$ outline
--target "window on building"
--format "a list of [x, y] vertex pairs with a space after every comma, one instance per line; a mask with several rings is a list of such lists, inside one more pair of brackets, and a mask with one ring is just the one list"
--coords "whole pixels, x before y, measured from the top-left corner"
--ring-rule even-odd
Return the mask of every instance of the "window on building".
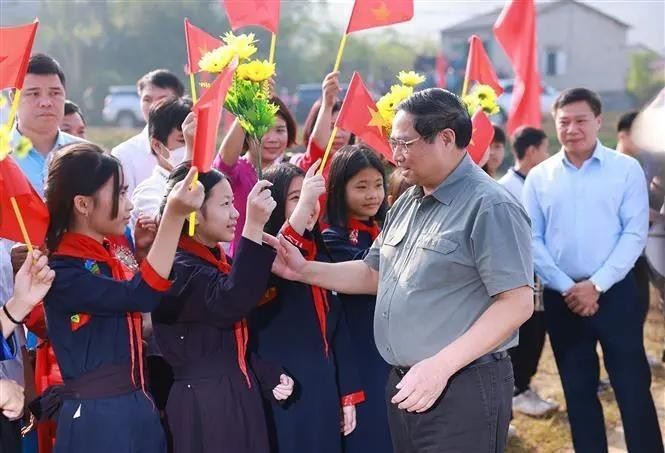
[[566, 70], [566, 55], [564, 51], [559, 49], [548, 49], [546, 52], [545, 64], [546, 64], [545, 72], [547, 76], [556, 76], [565, 74]]

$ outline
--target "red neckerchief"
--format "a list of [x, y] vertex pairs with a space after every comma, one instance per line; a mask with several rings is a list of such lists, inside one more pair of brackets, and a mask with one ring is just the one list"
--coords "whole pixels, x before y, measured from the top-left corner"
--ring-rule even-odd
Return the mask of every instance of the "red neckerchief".
[[[326, 357], [328, 356], [329, 348], [327, 337], [327, 314], [329, 310], [329, 305], [327, 297], [327, 291], [318, 286], [310, 285], [312, 293], [318, 320], [323, 340]], [[281, 234], [294, 245], [304, 251], [304, 256], [307, 261], [315, 261], [317, 253], [317, 247], [316, 243], [305, 238], [296, 232], [287, 221], [282, 229]]]
[[[64, 256], [105, 263], [110, 268], [113, 279], [120, 281], [127, 281], [133, 278], [135, 271], [115, 255], [113, 243], [105, 238], [101, 244], [87, 235], [66, 232], [63, 236], [53, 256]], [[140, 383], [141, 388], [145, 394], [145, 383], [143, 365], [142, 320], [141, 313], [135, 312], [127, 312], [131, 366], [131, 381], [136, 385], [135, 376], [135, 364], [138, 364]], [[80, 325], [85, 324], [90, 318], [90, 314], [76, 314], [82, 318]]]
[[373, 241], [379, 236], [380, 230], [378, 225], [373, 219], [370, 224], [353, 218], [349, 218], [347, 225], [347, 230], [349, 235], [349, 239], [353, 245], [358, 245], [358, 232], [363, 231], [369, 233], [372, 241]]
[[[196, 256], [211, 264], [215, 265], [220, 272], [228, 275], [231, 271], [231, 265], [227, 262], [225, 253], [221, 245], [217, 245], [221, 256], [219, 259], [204, 245], [186, 236], [181, 236], [178, 244], [179, 248]], [[236, 340], [237, 350], [237, 358], [239, 366], [246, 379], [249, 388], [251, 388], [251, 381], [248, 374], [246, 362], [246, 357], [248, 337], [248, 327], [246, 319], [242, 319], [234, 324], [234, 332]]]

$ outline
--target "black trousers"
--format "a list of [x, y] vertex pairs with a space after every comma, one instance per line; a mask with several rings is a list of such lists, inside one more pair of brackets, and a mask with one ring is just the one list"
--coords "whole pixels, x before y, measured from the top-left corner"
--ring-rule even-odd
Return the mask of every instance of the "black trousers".
[[620, 411], [624, 428], [626, 444], [630, 452], [663, 453], [663, 445], [656, 412], [650, 389], [651, 375], [643, 344], [643, 307], [639, 306], [635, 281], [631, 272], [627, 277], [600, 296], [598, 313], [590, 317], [581, 317], [573, 313], [567, 306], [560, 293], [546, 289], [544, 295], [546, 324], [565, 395], [574, 448], [578, 452], [603, 453], [608, 451], [602, 408], [597, 396], [599, 376], [599, 359], [595, 348], [599, 342], [603, 351], [604, 361]]
[[0, 453], [21, 453], [20, 421], [11, 421], [1, 414], [0, 415]]
[[531, 380], [537, 371], [538, 365], [544, 346], [546, 334], [544, 311], [534, 311], [532, 317], [523, 324], [519, 329], [519, 345], [510, 349], [509, 352], [513, 366], [515, 382], [515, 390], [514, 395], [518, 395], [529, 388]]
[[402, 378], [395, 369], [391, 370], [386, 390], [389, 422], [393, 444], [393, 448], [396, 453], [445, 453], [449, 452], [500, 453], [505, 451], [510, 418], [514, 381], [510, 357], [497, 361], [463, 369], [452, 377], [438, 401], [425, 413], [410, 413], [397, 407], [389, 401], [397, 392], [396, 386]]
[[642, 311], [642, 322], [645, 323], [648, 315], [650, 302], [650, 285], [649, 266], [645, 256], [641, 255], [637, 260], [632, 271], [635, 279], [637, 290], [637, 300]]

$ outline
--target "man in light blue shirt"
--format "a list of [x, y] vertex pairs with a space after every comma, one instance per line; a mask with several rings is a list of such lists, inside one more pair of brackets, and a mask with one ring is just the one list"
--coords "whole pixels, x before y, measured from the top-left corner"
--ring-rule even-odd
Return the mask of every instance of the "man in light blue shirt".
[[546, 323], [565, 394], [575, 450], [581, 452], [607, 452], [607, 444], [602, 408], [596, 394], [599, 378], [599, 366], [596, 346], [600, 341], [606, 366], [621, 413], [628, 450], [638, 452], [663, 452], [663, 444], [650, 389], [650, 372], [643, 344], [641, 311], [631, 269], [644, 248], [648, 230], [648, 200], [643, 171], [636, 160], [607, 148], [597, 140], [601, 122], [601, 103], [597, 94], [587, 89], [576, 88], [562, 92], [553, 107], [557, 136], [562, 146], [561, 151], [533, 169], [527, 177], [523, 194], [524, 205], [532, 221], [534, 265], [546, 288], [544, 294]]

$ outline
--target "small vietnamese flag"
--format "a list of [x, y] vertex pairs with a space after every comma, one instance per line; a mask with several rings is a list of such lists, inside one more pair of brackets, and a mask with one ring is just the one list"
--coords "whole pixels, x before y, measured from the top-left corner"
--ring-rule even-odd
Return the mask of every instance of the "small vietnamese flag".
[[23, 243], [25, 239], [22, 233], [10, 199], [14, 197], [22, 215], [28, 235], [32, 244], [40, 247], [44, 242], [49, 222], [49, 216], [48, 209], [11, 156], [6, 156], [0, 163], [0, 237]]
[[503, 89], [500, 84], [496, 73], [479, 37], [473, 34], [468, 41], [470, 45], [467, 62], [465, 79], [468, 81], [475, 81], [479, 83], [491, 86], [498, 97], [503, 93]]
[[22, 89], [24, 80], [36, 33], [39, 22], [37, 19], [31, 24], [14, 27], [0, 27], [0, 90], [7, 88], [13, 88]]
[[346, 34], [361, 30], [399, 23], [408, 21], [414, 16], [414, 7], [413, 0], [356, 0], [353, 9], [347, 28]]
[[477, 164], [481, 161], [485, 153], [488, 149], [494, 137], [494, 127], [487, 116], [481, 108], [472, 117], [472, 137], [467, 149], [472, 160]]
[[336, 122], [336, 126], [353, 133], [372, 149], [387, 158], [390, 162], [394, 164], [392, 150], [385, 135], [383, 127], [383, 120], [376, 106], [358, 73], [354, 72], [340, 111]]
[[200, 72], [201, 70], [198, 64], [202, 57], [207, 53], [222, 46], [222, 41], [218, 39], [205, 32], [205, 31], [191, 24], [187, 18], [184, 19], [185, 31], [185, 36], [187, 49], [188, 61], [186, 68], [186, 73], [191, 74]]
[[242, 27], [252, 25], [260, 26], [276, 34], [278, 30], [280, 10], [280, 0], [223, 0], [222, 2], [228, 16], [231, 27], [234, 31]]
[[237, 59], [234, 60], [215, 80], [210, 87], [201, 97], [198, 102], [194, 105], [193, 110], [197, 117], [197, 126], [194, 139], [193, 152], [193, 165], [197, 167], [198, 171], [204, 173], [210, 170], [216, 148], [217, 135], [223, 106], [226, 95], [230, 87], [235, 70], [237, 66]]

